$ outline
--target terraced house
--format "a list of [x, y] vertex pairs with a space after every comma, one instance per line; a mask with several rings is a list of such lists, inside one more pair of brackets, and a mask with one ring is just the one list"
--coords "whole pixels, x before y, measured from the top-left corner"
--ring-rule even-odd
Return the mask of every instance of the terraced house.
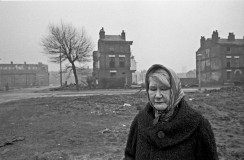
[[236, 82], [240, 82], [244, 81], [244, 39], [236, 39], [234, 33], [229, 33], [228, 38], [220, 38], [217, 30], [212, 32], [212, 37], [207, 39], [203, 36], [201, 37], [200, 42], [200, 47], [196, 53], [196, 72], [197, 78], [203, 86], [215, 85], [219, 85], [232, 84]]
[[0, 64], [0, 88], [3, 88], [7, 86], [10, 87], [23, 87], [42, 86], [48, 86], [49, 84], [49, 79], [48, 66], [39, 62], [38, 64], [27, 64], [26, 62], [23, 64], [15, 64], [12, 62], [8, 64]]
[[104, 27], [99, 31], [98, 50], [93, 52], [93, 76], [95, 77], [97, 85], [101, 88], [121, 88], [125, 86], [126, 85], [131, 85], [132, 83], [132, 73], [136, 71], [136, 66], [135, 61], [133, 56], [131, 56], [131, 51], [130, 46], [132, 45], [133, 41], [126, 41], [126, 35], [124, 31], [119, 35], [105, 35]]

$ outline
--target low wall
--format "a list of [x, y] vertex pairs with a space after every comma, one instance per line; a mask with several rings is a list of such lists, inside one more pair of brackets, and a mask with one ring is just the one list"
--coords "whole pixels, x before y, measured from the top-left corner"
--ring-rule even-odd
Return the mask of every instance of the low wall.
[[182, 86], [183, 87], [191, 86], [194, 85], [198, 84], [197, 79], [195, 78], [180, 78]]

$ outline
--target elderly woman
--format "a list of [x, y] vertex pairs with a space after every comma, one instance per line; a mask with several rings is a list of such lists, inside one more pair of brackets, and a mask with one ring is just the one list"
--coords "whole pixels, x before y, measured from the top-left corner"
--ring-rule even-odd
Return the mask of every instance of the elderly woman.
[[181, 88], [181, 84], [179, 79], [176, 75], [175, 72], [159, 64], [155, 64], [147, 70], [145, 81], [148, 98], [149, 101], [145, 108], [137, 114], [132, 123], [130, 129], [125, 150], [125, 160], [217, 160], [218, 158], [216, 149], [216, 145], [213, 132], [210, 124], [208, 120], [204, 118], [201, 114], [191, 108], [184, 99], [184, 94]]

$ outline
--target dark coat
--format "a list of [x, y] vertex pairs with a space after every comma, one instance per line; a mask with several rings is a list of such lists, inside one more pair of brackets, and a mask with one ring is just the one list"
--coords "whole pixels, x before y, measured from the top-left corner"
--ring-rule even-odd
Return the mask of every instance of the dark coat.
[[218, 160], [216, 145], [213, 132], [210, 124], [208, 120], [204, 118], [201, 114], [189, 107], [187, 103], [182, 99], [178, 105], [178, 113], [173, 117], [171, 121], [164, 123], [153, 125], [154, 113], [153, 109], [148, 102], [147, 106], [134, 118], [131, 126], [125, 150], [125, 160]]

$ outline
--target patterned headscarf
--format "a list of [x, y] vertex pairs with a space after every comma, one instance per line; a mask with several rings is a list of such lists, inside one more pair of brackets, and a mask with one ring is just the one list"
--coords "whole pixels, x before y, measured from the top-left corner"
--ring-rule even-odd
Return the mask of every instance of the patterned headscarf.
[[[159, 118], [164, 122], [168, 121], [173, 115], [174, 112], [177, 106], [180, 101], [184, 96], [184, 93], [181, 87], [181, 83], [180, 80], [174, 71], [162, 65], [158, 64], [154, 64], [147, 71], [145, 80], [146, 88], [147, 93], [148, 93], [149, 87], [149, 77], [154, 73], [161, 74], [161, 76], [165, 76], [166, 79], [169, 80], [171, 88], [170, 103], [170, 104], [166, 110], [162, 112], [157, 110], [154, 107], [155, 113], [155, 118], [154, 123], [157, 123], [159, 119]], [[153, 106], [151, 102], [150, 102], [149, 95], [148, 96], [149, 101], [151, 104]]]

